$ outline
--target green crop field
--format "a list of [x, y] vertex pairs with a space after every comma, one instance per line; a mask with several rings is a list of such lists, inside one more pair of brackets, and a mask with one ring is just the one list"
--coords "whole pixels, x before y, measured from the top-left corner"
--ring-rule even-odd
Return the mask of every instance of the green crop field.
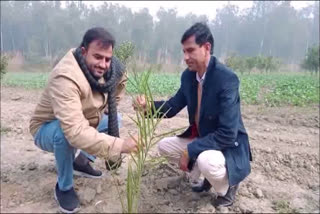
[[302, 74], [296, 74], [276, 73], [271, 74], [266, 74], [244, 75], [240, 76], [241, 83], [240, 90], [242, 99], [245, 103], [250, 104], [264, 104], [267, 106], [279, 106], [284, 105], [303, 106], [311, 104], [319, 103], [319, 79], [313, 76]]
[[[312, 76], [308, 74], [296, 73], [273, 73], [269, 74], [251, 74], [239, 75], [241, 83], [240, 88], [241, 100], [246, 104], [262, 104], [268, 106], [283, 106], [287, 105], [294, 106], [305, 106], [315, 104], [319, 104], [319, 80], [317, 76]], [[1, 81], [3, 86], [7, 86], [22, 87], [28, 89], [40, 89], [45, 87], [49, 73], [21, 72], [8, 72]], [[160, 96], [169, 96], [174, 95], [180, 85], [180, 74], [160, 73], [153, 73], [150, 78], [149, 84], [153, 93]], [[130, 93], [135, 93], [134, 87], [130, 84], [129, 80], [127, 87], [127, 91]]]

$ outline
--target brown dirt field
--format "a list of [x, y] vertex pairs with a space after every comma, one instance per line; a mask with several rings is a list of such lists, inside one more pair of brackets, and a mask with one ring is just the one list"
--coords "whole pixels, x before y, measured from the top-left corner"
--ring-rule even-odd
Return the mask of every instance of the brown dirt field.
[[[253, 154], [252, 172], [240, 185], [235, 204], [229, 208], [217, 210], [209, 203], [215, 193], [192, 193], [184, 175], [174, 166], [164, 163], [152, 167], [148, 167], [142, 182], [141, 199], [139, 211], [147, 213], [160, 212], [214, 213], [219, 212], [227, 213], [240, 212], [245, 213], [280, 212], [319, 213], [319, 106], [302, 108], [294, 107], [268, 108], [261, 106], [250, 106], [244, 105], [242, 109], [244, 122], [249, 135]], [[32, 137], [28, 131], [29, 120], [40, 96], [42, 90], [27, 90], [20, 88], [1, 87], [1, 213], [32, 212], [30, 213], [58, 212], [58, 207], [54, 199], [53, 193], [56, 177], [54, 158], [52, 154], [40, 150], [34, 145]], [[97, 160], [94, 165], [106, 173], [105, 177], [98, 179], [92, 179], [75, 177], [75, 187], [81, 199], [83, 213], [121, 212], [121, 207], [116, 188], [113, 184], [113, 178], [104, 168], [103, 160]], [[120, 105], [119, 111], [123, 117], [121, 132], [122, 137], [128, 136], [128, 131], [134, 132], [135, 127], [129, 117], [134, 115], [131, 105], [131, 98], [127, 95]], [[174, 118], [163, 120], [159, 128], [161, 132], [168, 131], [172, 128], [180, 128], [188, 125], [187, 114], [185, 109]], [[126, 168], [124, 164], [116, 177], [118, 186], [124, 189]], [[150, 154], [156, 156], [156, 147]]]

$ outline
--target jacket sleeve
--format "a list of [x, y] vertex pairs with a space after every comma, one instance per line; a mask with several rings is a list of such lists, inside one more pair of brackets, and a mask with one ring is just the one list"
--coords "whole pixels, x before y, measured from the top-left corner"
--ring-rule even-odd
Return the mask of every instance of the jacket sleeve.
[[81, 94], [77, 84], [71, 79], [63, 75], [59, 75], [52, 78], [49, 82], [49, 93], [55, 117], [60, 121], [61, 127], [64, 134], [69, 143], [74, 147], [85, 151], [96, 156], [112, 160], [116, 160], [119, 156], [122, 148], [123, 140], [103, 133], [99, 133], [95, 128], [90, 126], [82, 111], [82, 106], [80, 98]]
[[164, 114], [165, 114], [164, 118], [169, 118], [173, 117], [183, 109], [187, 104], [186, 98], [183, 92], [183, 76], [182, 74], [181, 81], [181, 85], [179, 89], [175, 95], [167, 101], [154, 101], [155, 109], [160, 109], [159, 114], [154, 116], [159, 117], [160, 117]]
[[224, 87], [219, 94], [219, 103], [218, 126], [215, 132], [211, 133], [204, 137], [198, 138], [188, 145], [188, 152], [190, 159], [196, 159], [200, 153], [206, 150], [217, 150], [221, 151], [225, 149], [237, 146], [237, 142], [236, 144], [235, 141], [237, 137], [240, 113], [239, 82], [238, 78], [235, 75]]

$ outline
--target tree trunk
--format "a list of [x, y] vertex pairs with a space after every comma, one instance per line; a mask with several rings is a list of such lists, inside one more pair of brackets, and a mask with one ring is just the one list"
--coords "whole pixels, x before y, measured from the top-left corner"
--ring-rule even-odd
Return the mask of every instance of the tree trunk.
[[160, 59], [161, 55], [160, 57], [161, 53], [161, 49], [158, 49], [157, 54], [157, 64], [160, 64]]
[[13, 31], [10, 31], [11, 35], [12, 51], [16, 50], [15, 49], [15, 45], [14, 38], [12, 32]]
[[4, 51], [3, 50], [3, 37], [2, 30], [1, 28], [1, 33], [0, 37], [1, 43], [1, 48], [0, 52]]
[[46, 39], [44, 46], [45, 55], [46, 59], [48, 56], [48, 44]]
[[260, 44], [259, 55], [261, 55], [263, 49], [264, 43], [265, 34], [266, 22], [265, 9], [266, 8], [262, 7], [262, 11], [263, 27], [263, 31], [262, 38]]

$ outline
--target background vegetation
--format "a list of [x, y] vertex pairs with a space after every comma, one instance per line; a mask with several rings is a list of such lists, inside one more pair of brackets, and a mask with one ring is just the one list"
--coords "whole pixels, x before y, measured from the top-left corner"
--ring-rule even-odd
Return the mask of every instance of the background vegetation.
[[[130, 70], [133, 66], [132, 61], [142, 71], [147, 69], [142, 65], [147, 65], [152, 71], [149, 79], [151, 90], [155, 95], [164, 96], [173, 96], [180, 84], [180, 76], [185, 67], [181, 49], [180, 39], [184, 31], [194, 23], [198, 21], [205, 21], [212, 30], [215, 40], [214, 56], [238, 73], [241, 80], [240, 92], [243, 103], [250, 104], [262, 104], [268, 106], [292, 105], [297, 106], [319, 104], [319, 1], [314, 1], [308, 6], [299, 10], [295, 10], [288, 1], [253, 1], [253, 7], [242, 10], [232, 4], [228, 4], [223, 8], [216, 11], [216, 19], [210, 20], [205, 16], [198, 16], [191, 13], [185, 16], [178, 16], [176, 10], [172, 9], [166, 10], [162, 8], [158, 10], [156, 18], [152, 17], [147, 8], [135, 13], [129, 8], [106, 2], [96, 8], [88, 6], [80, 1], [66, 1], [63, 7], [59, 1], [1, 1], [1, 83], [5, 86], [14, 86], [32, 89], [42, 89], [45, 85], [50, 71], [68, 49], [78, 46], [85, 31], [89, 28], [95, 26], [103, 26], [110, 30], [118, 40], [114, 53], [126, 64]], [[137, 93], [136, 89], [129, 82], [127, 88], [128, 92]]]
[[156, 64], [183, 64], [180, 39], [184, 31], [194, 23], [198, 21], [207, 22], [215, 38], [214, 54], [219, 58], [224, 59], [232, 53], [246, 57], [251, 57], [259, 55], [271, 56], [289, 64], [300, 64], [310, 47], [319, 45], [319, 1], [310, 2], [310, 6], [297, 10], [290, 5], [290, 1], [253, 1], [253, 7], [241, 10], [236, 5], [228, 4], [222, 8], [217, 10], [215, 19], [210, 20], [206, 15], [198, 16], [191, 13], [184, 16], [178, 16], [176, 10], [159, 8], [156, 17], [151, 16], [147, 8], [143, 9], [138, 12], [134, 12], [129, 8], [108, 2], [104, 2], [101, 6], [95, 8], [79, 1], [19, 1], [1, 1], [1, 51], [21, 54], [27, 63], [38, 64], [55, 61], [64, 54], [68, 49], [79, 45], [85, 31], [94, 26], [100, 26], [105, 27], [113, 33], [119, 45], [126, 40], [132, 42], [136, 48], [135, 57], [140, 61]]

